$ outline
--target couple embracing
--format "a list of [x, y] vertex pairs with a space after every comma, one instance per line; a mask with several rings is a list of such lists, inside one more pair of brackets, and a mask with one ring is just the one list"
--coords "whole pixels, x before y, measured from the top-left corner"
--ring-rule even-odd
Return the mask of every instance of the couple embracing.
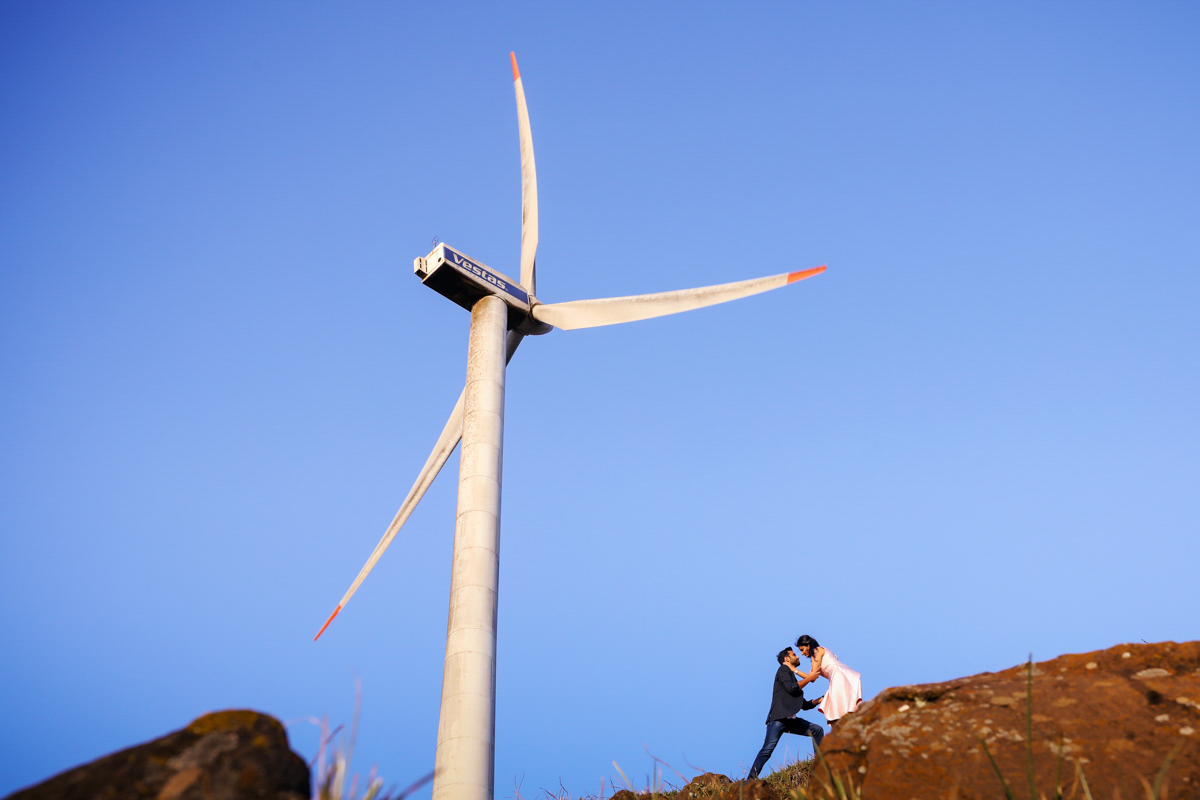
[[[823, 712], [832, 729], [844, 714], [855, 710], [862, 701], [861, 675], [840, 662], [835, 655], [822, 646], [811, 636], [803, 635], [796, 640], [796, 651], [788, 647], [776, 656], [780, 665], [775, 676], [764, 744], [746, 778], [754, 779], [769, 759], [783, 733], [811, 736], [818, 748], [825, 733], [820, 726], [797, 717], [797, 711], [815, 708]], [[826, 694], [817, 700], [809, 701], [804, 698], [803, 687], [816, 681], [821, 676], [830, 681]], [[800, 656], [810, 659], [810, 668], [807, 673], [799, 668]]]

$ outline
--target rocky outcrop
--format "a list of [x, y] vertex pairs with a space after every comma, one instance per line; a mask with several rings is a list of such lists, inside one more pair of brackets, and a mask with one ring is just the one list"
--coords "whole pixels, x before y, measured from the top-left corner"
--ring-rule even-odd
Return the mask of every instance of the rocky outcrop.
[[639, 794], [626, 789], [614, 793], [609, 800], [651, 800], [656, 797], [663, 800], [782, 800], [781, 795], [763, 779], [749, 779], [735, 782], [726, 776], [715, 773], [705, 773], [696, 777], [676, 793], [672, 790], [665, 790], [659, 793], [644, 792]]
[[[863, 800], [890, 798], [994, 798], [1005, 796], [983, 746], [989, 751], [1016, 796], [1029, 796], [1027, 769], [1030, 742], [1037, 791], [1052, 798], [1061, 755], [1061, 779], [1068, 796], [1081, 771], [1095, 797], [1146, 797], [1143, 779], [1152, 784], [1165, 761], [1174, 752], [1167, 775], [1171, 800], [1200, 799], [1200, 642], [1124, 645], [1083, 655], [1068, 655], [1033, 665], [1031, 718], [1027, 706], [1027, 666], [947, 682], [888, 689], [846, 717], [823, 742], [821, 752], [833, 773], [850, 776], [861, 788]], [[1075, 786], [1076, 797], [1083, 797], [1081, 786]]]
[[780, 795], [762, 779], [751, 779], [734, 782], [724, 775], [713, 773], [705, 773], [693, 779], [680, 790], [675, 800], [780, 800]]
[[238, 800], [305, 800], [309, 795], [309, 769], [302, 758], [290, 750], [284, 726], [274, 718], [247, 709], [212, 713], [202, 716], [183, 729], [147, 743], [123, 750], [60, 774], [9, 796], [7, 800]]

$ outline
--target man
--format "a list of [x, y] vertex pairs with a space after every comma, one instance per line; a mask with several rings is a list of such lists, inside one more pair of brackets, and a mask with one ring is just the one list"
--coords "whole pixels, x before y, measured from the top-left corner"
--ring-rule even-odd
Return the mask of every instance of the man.
[[817, 706], [820, 700], [805, 701], [802, 687], [812, 680], [799, 681], [794, 671], [799, 665], [799, 658], [790, 647], [776, 655], [780, 665], [774, 679], [770, 711], [766, 723], [767, 727], [765, 741], [748, 774], [747, 779], [755, 779], [772, 754], [783, 733], [812, 736], [815, 747], [819, 747], [824, 734], [820, 726], [794, 716], [798, 711], [811, 709]]

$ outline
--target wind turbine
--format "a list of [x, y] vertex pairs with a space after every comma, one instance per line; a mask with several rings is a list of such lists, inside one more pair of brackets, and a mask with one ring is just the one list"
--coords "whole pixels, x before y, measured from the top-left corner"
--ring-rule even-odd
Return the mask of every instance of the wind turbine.
[[406, 521], [458, 443], [462, 441], [446, 651], [435, 764], [433, 800], [492, 800], [494, 771], [495, 664], [505, 380], [506, 365], [525, 336], [637, 321], [696, 309], [776, 289], [823, 272], [826, 266], [713, 286], [644, 295], [544, 304], [535, 297], [535, 260], [538, 241], [538, 212], [536, 170], [525, 94], [514, 53], [510, 54], [516, 92], [522, 177], [522, 227], [519, 282], [442, 243], [426, 256], [415, 258], [414, 271], [423, 283], [471, 312], [466, 385], [421, 472], [372, 554], [315, 638], [319, 637], [352, 597]]

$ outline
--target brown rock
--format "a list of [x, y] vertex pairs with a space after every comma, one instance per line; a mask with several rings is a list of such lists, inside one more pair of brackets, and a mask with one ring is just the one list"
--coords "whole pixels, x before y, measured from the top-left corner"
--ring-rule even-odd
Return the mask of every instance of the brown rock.
[[246, 710], [221, 711], [202, 716], [183, 729], [147, 743], [123, 750], [53, 777], [41, 783], [9, 795], [8, 800], [200, 800], [304, 800], [309, 797], [310, 773], [303, 759], [289, 749], [285, 728], [273, 717]]
[[[714, 772], [706, 772], [694, 778], [670, 800], [782, 800], [778, 792], [764, 781], [732, 781], [724, 775], [719, 775]], [[611, 796], [610, 800], [652, 800], [654, 795], [649, 793], [636, 794], [627, 789], [623, 789]]]
[[[1067, 655], [1034, 665], [1032, 684], [1032, 754], [1037, 791], [1053, 798], [1056, 771], [1061, 753], [1062, 783], [1069, 796], [1080, 766], [1094, 797], [1146, 797], [1142, 778], [1152, 783], [1170, 753], [1178, 747], [1167, 773], [1171, 800], [1200, 800], [1200, 642], [1124, 645], [1083, 655]], [[992, 798], [1005, 796], [981, 742], [985, 742], [1012, 791], [1021, 798], [1029, 794], [1027, 771], [1027, 667], [1022, 665], [997, 673], [987, 673], [944, 683], [890, 688], [846, 717], [822, 743], [821, 753], [835, 774], [851, 776], [862, 789], [862, 799], [909, 798]]]
[[703, 773], [690, 781], [687, 785], [682, 788], [675, 800], [703, 800], [720, 796], [732, 782], [727, 776], [716, 773]]
[[[759, 779], [734, 781], [724, 775], [713, 773], [705, 773], [695, 778], [680, 790], [672, 800], [783, 800], [771, 786]], [[636, 794], [626, 789], [616, 792], [609, 800], [651, 800], [651, 793]]]
[[676, 800], [779, 800], [779, 794], [761, 779], [751, 779], [732, 782], [727, 776], [715, 773], [705, 773], [695, 778], [680, 790]]
[[740, 781], [731, 782], [719, 795], [714, 793], [713, 797], [718, 797], [722, 800], [780, 800], [780, 795], [762, 779], [745, 779]]

